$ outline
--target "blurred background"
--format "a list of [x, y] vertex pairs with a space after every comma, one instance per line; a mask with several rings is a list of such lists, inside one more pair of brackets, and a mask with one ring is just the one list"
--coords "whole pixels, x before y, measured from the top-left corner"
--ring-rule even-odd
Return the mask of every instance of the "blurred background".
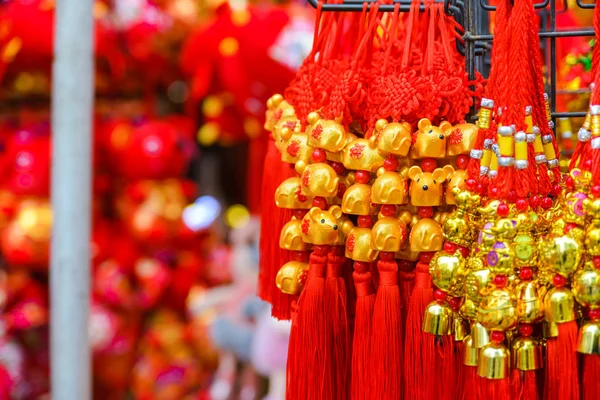
[[[305, 1], [188, 0], [95, 0], [95, 77], [92, 276], [91, 340], [93, 349], [93, 382], [95, 399], [283, 399], [289, 323], [272, 320], [268, 305], [255, 297], [258, 268], [258, 242], [262, 171], [268, 138], [263, 127], [266, 100], [274, 93], [282, 93], [312, 46], [314, 11]], [[49, 386], [48, 291], [49, 244], [52, 221], [49, 172], [52, 137], [49, 118], [54, 12], [54, 0], [0, 0], [0, 399], [48, 399]], [[560, 109], [586, 109], [589, 83], [593, 41], [581, 39], [559, 44]], [[559, 14], [559, 27], [591, 26], [591, 16], [572, 7]], [[564, 133], [571, 130], [568, 119], [559, 127]], [[568, 150], [570, 136], [566, 135], [562, 146]]]

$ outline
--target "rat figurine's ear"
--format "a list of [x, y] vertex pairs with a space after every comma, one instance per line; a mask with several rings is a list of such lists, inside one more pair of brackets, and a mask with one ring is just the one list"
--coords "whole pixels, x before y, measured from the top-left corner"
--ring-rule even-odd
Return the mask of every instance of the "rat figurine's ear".
[[451, 123], [447, 121], [442, 121], [439, 126], [439, 128], [443, 131], [443, 135], [446, 137], [450, 135], [452, 131], [453, 127]]
[[387, 120], [383, 119], [378, 119], [376, 123], [375, 128], [377, 131], [381, 131], [387, 126], [388, 122]]
[[350, 232], [354, 227], [353, 223], [349, 220], [347, 220], [342, 223], [341, 229], [344, 235], [348, 235]]
[[314, 125], [315, 124], [320, 120], [320, 116], [318, 112], [312, 112], [308, 114], [307, 119], [307, 120], [310, 125]]
[[444, 165], [443, 170], [445, 174], [445, 179], [449, 181], [454, 173], [455, 172], [454, 168], [450, 165]]
[[407, 226], [409, 226], [413, 220], [413, 214], [408, 211], [402, 211], [399, 215], [399, 219], [404, 222]]
[[422, 169], [418, 166], [412, 166], [408, 171], [408, 177], [412, 180], [420, 179], [419, 178], [422, 173]]
[[432, 176], [435, 181], [441, 182], [440, 183], [445, 181], [446, 179], [446, 172], [441, 168], [437, 168], [433, 171]]
[[425, 130], [432, 125], [430, 120], [426, 118], [422, 118], [418, 123], [418, 129], [421, 130]]
[[317, 219], [319, 216], [319, 214], [322, 210], [318, 207], [313, 207], [309, 210], [308, 214], [309, 216], [312, 220], [317, 220]]
[[284, 141], [288, 141], [291, 137], [293, 132], [294, 131], [287, 126], [284, 126], [280, 131], [280, 138], [284, 140]]
[[341, 218], [342, 216], [342, 212], [341, 208], [337, 205], [334, 205], [329, 208], [329, 212], [337, 219]]
[[295, 163], [295, 170], [298, 174], [302, 175], [307, 165], [305, 161], [301, 160], [300, 160]]

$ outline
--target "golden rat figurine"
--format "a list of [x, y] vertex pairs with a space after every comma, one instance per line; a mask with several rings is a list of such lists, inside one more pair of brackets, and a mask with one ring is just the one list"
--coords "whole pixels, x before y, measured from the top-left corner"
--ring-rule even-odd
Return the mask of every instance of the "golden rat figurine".
[[295, 110], [280, 94], [276, 94], [267, 100], [267, 108], [265, 122], [264, 127], [266, 131], [272, 132], [273, 128], [282, 118], [286, 118], [295, 117]]
[[302, 220], [301, 230], [302, 228], [302, 240], [307, 243], [318, 245], [334, 245], [338, 240], [338, 231], [340, 228], [338, 225], [338, 220], [343, 216], [339, 206], [332, 206], [327, 210], [323, 210], [318, 207], [312, 207], [304, 217]]
[[478, 135], [479, 129], [476, 124], [464, 123], [451, 126], [445, 126], [441, 129], [444, 129], [447, 137], [446, 154], [448, 156], [456, 156], [462, 154], [469, 154], [474, 145]]
[[410, 201], [413, 206], [438, 206], [442, 204], [442, 199], [444, 191], [443, 183], [446, 181], [446, 174], [443, 169], [437, 168], [432, 172], [425, 172], [418, 166], [412, 166], [407, 173], [411, 181], [410, 186]]
[[418, 123], [418, 130], [415, 134], [416, 138], [412, 147], [411, 147], [409, 155], [411, 159], [433, 158], [438, 159], [446, 157], [446, 150], [447, 142], [446, 138], [451, 134], [451, 124], [446, 121], [442, 122], [439, 127], [432, 125], [429, 119], [423, 118]]
[[347, 132], [340, 122], [333, 120], [325, 120], [321, 118], [318, 112], [311, 112], [307, 118], [309, 124], [306, 128], [305, 131], [308, 138], [308, 145], [314, 148], [319, 148], [331, 153], [340, 153], [348, 143], [351, 134]]
[[376, 138], [377, 144], [377, 148], [383, 156], [391, 154], [395, 156], [404, 157], [408, 155], [411, 145], [412, 140], [411, 133], [411, 127], [409, 123], [405, 122], [398, 123], [396, 122], [388, 123], [386, 119], [381, 119], [376, 122], [374, 138]]

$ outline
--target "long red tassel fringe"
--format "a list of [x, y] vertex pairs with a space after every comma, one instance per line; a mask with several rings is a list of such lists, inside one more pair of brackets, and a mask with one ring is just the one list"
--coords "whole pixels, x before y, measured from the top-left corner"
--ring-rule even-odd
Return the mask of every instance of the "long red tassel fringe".
[[548, 339], [546, 343], [546, 354], [544, 400], [550, 400], [577, 399], [580, 393], [576, 344], [578, 332], [578, 327], [576, 321], [569, 322], [558, 324], [558, 337]]
[[582, 400], [587, 400], [600, 399], [600, 355], [583, 355], [583, 366], [582, 389]]
[[512, 399], [517, 400], [538, 400], [539, 396], [537, 384], [537, 374], [535, 370], [527, 371], [521, 371], [515, 368], [512, 373]]

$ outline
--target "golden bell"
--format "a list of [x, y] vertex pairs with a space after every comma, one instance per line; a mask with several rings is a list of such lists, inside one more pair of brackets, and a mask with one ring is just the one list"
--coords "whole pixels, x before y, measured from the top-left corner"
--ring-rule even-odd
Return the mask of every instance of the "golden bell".
[[578, 340], [578, 346], [577, 351], [583, 354], [596, 355], [600, 355], [600, 322], [596, 321], [590, 321], [582, 325], [579, 331]]
[[432, 281], [436, 287], [448, 293], [453, 296], [457, 297], [461, 296], [467, 272], [466, 268], [466, 261], [459, 251], [457, 251], [453, 254], [449, 254], [444, 251], [438, 251], [431, 260], [429, 269]]
[[399, 173], [391, 171], [385, 171], [379, 175], [373, 183], [371, 190], [371, 201], [376, 204], [406, 204], [408, 201], [408, 180]]
[[478, 364], [479, 353], [479, 349], [475, 347], [473, 343], [473, 339], [471, 335], [467, 335], [463, 340], [464, 350], [464, 357], [463, 364], [469, 366], [477, 366]]
[[434, 220], [429, 218], [421, 219], [412, 227], [409, 238], [410, 244], [410, 250], [414, 252], [429, 252], [442, 250], [443, 244], [443, 234], [441, 226]]
[[341, 154], [342, 162], [347, 169], [354, 170], [361, 170], [375, 172], [381, 167], [383, 166], [385, 159], [378, 151], [373, 141], [368, 139], [359, 138], [352, 141], [345, 146]]
[[445, 127], [445, 131], [450, 130], [450, 134], [448, 135], [447, 152], [447, 156], [456, 156], [462, 154], [469, 154], [474, 145], [480, 129], [476, 125], [468, 123], [464, 123], [462, 124], [458, 124], [453, 126]]
[[506, 331], [516, 326], [517, 322], [516, 304], [515, 300], [509, 291], [505, 289], [494, 289], [479, 303], [476, 320], [489, 330], [499, 330]]
[[562, 236], [552, 237], [543, 241], [540, 247], [540, 253], [546, 262], [554, 272], [558, 273], [565, 277], [568, 277], [576, 270], [580, 263], [582, 250], [580, 243], [573, 238], [563, 234]]
[[575, 304], [574, 297], [570, 290], [563, 288], [556, 288], [556, 287], [549, 290], [546, 294], [544, 301], [545, 320], [549, 322], [560, 323], [569, 322], [575, 320], [576, 317], [575, 312]]
[[308, 270], [308, 263], [297, 261], [289, 261], [280, 268], [276, 276], [276, 285], [281, 292], [292, 295], [297, 295], [301, 292], [305, 282], [305, 276]]
[[478, 349], [480, 349], [490, 343], [489, 331], [479, 322], [476, 322], [471, 325], [471, 334], [473, 342], [473, 346]]
[[432, 334], [437, 336], [448, 335], [452, 334], [453, 322], [453, 312], [449, 305], [435, 301], [428, 305], [425, 311], [422, 328], [424, 332]]
[[371, 229], [360, 227], [354, 227], [347, 235], [346, 239], [345, 256], [355, 261], [370, 262], [375, 261], [378, 255], [378, 251], [371, 248], [371, 238], [372, 236]]
[[308, 145], [312, 147], [322, 149], [332, 153], [338, 153], [342, 151], [349, 141], [349, 133], [346, 131], [341, 123], [335, 120], [327, 120], [321, 119], [320, 115], [316, 112], [312, 112], [307, 116], [308, 124], [305, 130], [308, 140]]
[[451, 134], [451, 124], [446, 121], [442, 122], [439, 127], [432, 125], [430, 120], [423, 118], [418, 123], [418, 130], [416, 133], [416, 139], [410, 150], [409, 155], [410, 159], [435, 158], [439, 159], [446, 157], [446, 138]]
[[275, 197], [275, 202], [278, 208], [295, 209], [307, 209], [311, 208], [312, 198], [301, 193], [301, 184], [300, 177], [292, 177], [283, 181], [276, 190]]
[[386, 217], [384, 216], [377, 221], [372, 227], [371, 242], [371, 247], [376, 250], [387, 252], [397, 252], [401, 250], [406, 243], [408, 236], [408, 231], [405, 223], [401, 219], [392, 217]]
[[556, 323], [554, 322], [543, 321], [542, 326], [542, 333], [544, 338], [553, 338], [558, 336], [558, 327]]
[[501, 379], [508, 378], [510, 373], [510, 353], [507, 348], [502, 344], [490, 343], [480, 350], [479, 360], [477, 372], [479, 376], [489, 379]]
[[376, 212], [371, 202], [371, 186], [367, 184], [355, 183], [345, 191], [342, 200], [342, 211], [344, 214], [355, 215], [374, 215]]
[[[301, 182], [302, 186], [302, 193], [308, 196], [319, 196], [327, 198], [337, 195], [339, 179], [334, 169], [326, 163], [317, 163], [315, 164], [307, 165], [302, 172]], [[295, 164], [298, 168], [299, 163]]]
[[594, 267], [593, 262], [590, 261], [585, 264], [583, 269], [578, 270], [574, 275], [572, 281], [571, 290], [577, 302], [585, 307], [600, 305], [600, 272]]
[[535, 281], [525, 281], [517, 286], [517, 314], [519, 322], [528, 323], [534, 323], [540, 321], [544, 316], [542, 299], [539, 295]]
[[458, 342], [458, 341], [462, 342], [466, 338], [468, 333], [468, 329], [465, 320], [461, 317], [459, 313], [455, 312], [453, 318], [453, 326], [452, 330], [454, 335], [454, 340]]
[[536, 339], [529, 337], [523, 337], [521, 336], [514, 340], [511, 347], [513, 364], [514, 368], [523, 371], [529, 371], [538, 369], [543, 367], [543, 360], [542, 347]]
[[384, 155], [392, 154], [403, 157], [407, 156], [411, 146], [411, 125], [406, 122], [397, 123], [397, 122], [388, 123], [385, 119], [377, 120], [376, 127], [377, 147], [380, 153]]
[[310, 249], [309, 245], [305, 243], [302, 239], [302, 230], [301, 226], [302, 224], [301, 220], [293, 218], [282, 228], [280, 235], [279, 245], [282, 249], [290, 251], [305, 251]]

